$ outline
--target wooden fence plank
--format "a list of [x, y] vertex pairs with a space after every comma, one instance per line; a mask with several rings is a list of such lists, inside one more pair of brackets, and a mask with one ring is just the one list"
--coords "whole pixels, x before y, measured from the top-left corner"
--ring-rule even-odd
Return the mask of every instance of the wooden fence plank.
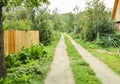
[[38, 44], [39, 42], [39, 32], [37, 31], [4, 31], [4, 47], [5, 55], [7, 55], [11, 53], [18, 53], [21, 49], [23, 46], [28, 48], [29, 47], [30, 47], [32, 43], [34, 44]]

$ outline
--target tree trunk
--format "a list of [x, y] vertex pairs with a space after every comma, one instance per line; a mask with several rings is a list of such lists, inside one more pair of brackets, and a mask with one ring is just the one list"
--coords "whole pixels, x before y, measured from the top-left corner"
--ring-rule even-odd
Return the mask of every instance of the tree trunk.
[[33, 30], [37, 29], [34, 27], [36, 26], [35, 21], [35, 13], [34, 9], [30, 9], [31, 11], [31, 15], [32, 27], [31, 29]]
[[5, 78], [7, 73], [6, 70], [5, 62], [4, 55], [4, 34], [3, 27], [2, 14], [2, 10], [3, 4], [4, 3], [0, 2], [0, 78]]

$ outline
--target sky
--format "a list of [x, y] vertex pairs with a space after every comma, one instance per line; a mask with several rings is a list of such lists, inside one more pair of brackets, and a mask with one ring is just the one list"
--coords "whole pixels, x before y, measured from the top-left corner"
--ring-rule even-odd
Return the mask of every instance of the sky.
[[[49, 0], [50, 2], [49, 10], [50, 9], [51, 10], [55, 10], [53, 9], [57, 8], [59, 13], [62, 13], [73, 12], [73, 7], [74, 9], [76, 5], [80, 8], [78, 9], [82, 11], [86, 8], [85, 7], [86, 0]], [[107, 8], [113, 9], [114, 3], [115, 0], [104, 0], [105, 3]]]

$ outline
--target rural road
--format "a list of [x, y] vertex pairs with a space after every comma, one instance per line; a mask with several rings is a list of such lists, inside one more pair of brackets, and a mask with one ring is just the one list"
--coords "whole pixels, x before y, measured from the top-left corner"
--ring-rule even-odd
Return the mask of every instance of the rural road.
[[[67, 55], [66, 47], [64, 39], [64, 38], [63, 34], [56, 48], [54, 57], [51, 67], [51, 69], [47, 76], [45, 80], [45, 84], [75, 84], [75, 83], [72, 72], [70, 66], [70, 61]], [[89, 62], [90, 67], [93, 69], [97, 76], [103, 83], [104, 84], [120, 84], [120, 76], [119, 76], [112, 71], [106, 64], [102, 62], [97, 58], [92, 55], [85, 49], [77, 43], [69, 36], [67, 35], [72, 43], [74, 45], [78, 52], [83, 58], [88, 64]]]
[[102, 80], [103, 84], [120, 84], [120, 76], [119, 76], [112, 71], [106, 64], [102, 62], [97, 58], [93, 56], [85, 49], [77, 43], [69, 36], [67, 35], [71, 41], [73, 45], [74, 45], [79, 53], [88, 64], [89, 62], [90, 67], [93, 69], [96, 74], [98, 78]]
[[45, 84], [75, 84], [74, 81], [73, 75], [70, 67], [70, 63], [69, 59], [67, 55], [65, 41], [64, 42], [64, 37], [63, 34], [56, 48], [54, 58], [52, 63], [50, 72], [48, 74], [45, 81]]

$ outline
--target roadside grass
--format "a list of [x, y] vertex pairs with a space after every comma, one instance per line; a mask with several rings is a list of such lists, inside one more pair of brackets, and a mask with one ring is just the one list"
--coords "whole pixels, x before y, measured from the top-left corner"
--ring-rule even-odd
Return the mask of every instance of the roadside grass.
[[[54, 53], [54, 49], [55, 51], [56, 46], [58, 43], [61, 36], [61, 35], [58, 31], [55, 35], [54, 41], [52, 41], [52, 43], [50, 45], [46, 46], [39, 45], [39, 46], [32, 45], [30, 48], [26, 48], [25, 50], [25, 48], [22, 50], [17, 54], [10, 54], [10, 55], [6, 57], [7, 70], [7, 74], [8, 73], [6, 78], [4, 79], [0, 78], [0, 84], [44, 84], [44, 81], [48, 72], [50, 68], [51, 63], [53, 59]], [[18, 57], [15, 57], [16, 56]], [[37, 58], [38, 57], [40, 58]]]
[[[102, 48], [97, 45], [96, 45], [93, 43], [87, 42], [83, 42], [83, 41], [79, 39], [76, 39], [74, 40], [85, 48], [92, 54], [94, 54], [92, 55], [98, 58], [109, 66], [113, 71], [119, 75], [120, 75], [120, 56], [119, 55], [114, 52], [118, 50], [114, 48], [109, 48], [107, 52], [106, 49]], [[102, 52], [100, 52], [99, 49], [102, 50], [104, 51]]]
[[58, 31], [56, 35], [54, 42], [53, 40], [52, 43], [49, 45], [45, 47], [45, 49], [47, 52], [49, 56], [49, 58], [47, 59], [49, 59], [46, 63], [47, 67], [45, 68], [47, 68], [44, 74], [32, 76], [34, 77], [31, 79], [31, 84], [44, 84], [44, 81], [46, 77], [49, 70], [50, 70], [50, 66], [53, 59], [55, 49], [58, 43], [61, 36], [61, 35]]
[[71, 66], [74, 77], [76, 83], [74, 84], [102, 84], [102, 83], [96, 76], [95, 72], [90, 68], [88, 63], [86, 63], [78, 53], [77, 51], [70, 41], [69, 38], [68, 39], [65, 35], [65, 40], [67, 47], [68, 56], [69, 56], [71, 62]]

